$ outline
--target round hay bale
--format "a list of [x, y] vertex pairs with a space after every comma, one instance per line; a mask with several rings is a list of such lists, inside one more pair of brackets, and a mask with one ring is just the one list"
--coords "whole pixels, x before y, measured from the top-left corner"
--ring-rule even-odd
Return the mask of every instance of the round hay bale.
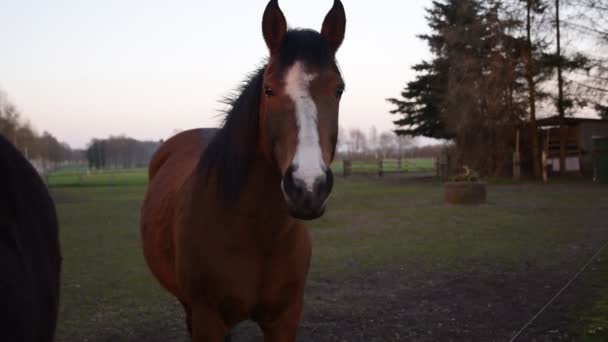
[[445, 184], [445, 197], [447, 203], [457, 205], [477, 205], [486, 203], [486, 184], [482, 182], [450, 182]]

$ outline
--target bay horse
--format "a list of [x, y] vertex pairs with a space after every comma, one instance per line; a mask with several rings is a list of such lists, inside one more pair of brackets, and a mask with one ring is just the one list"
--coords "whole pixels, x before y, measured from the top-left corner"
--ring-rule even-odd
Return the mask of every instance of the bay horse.
[[38, 173], [23, 156], [4, 136], [0, 135], [0, 341], [23, 342], [51, 342], [54, 338], [58, 309], [61, 260], [57, 218], [54, 203]]
[[311, 257], [311, 240], [303, 220], [313, 220], [323, 215], [328, 197], [333, 187], [333, 175], [329, 167], [334, 157], [338, 133], [338, 111], [344, 85], [335, 57], [344, 37], [346, 21], [343, 4], [337, 0], [325, 18], [320, 33], [312, 30], [289, 30], [277, 0], [270, 0], [263, 15], [262, 33], [270, 54], [265, 65], [251, 75], [231, 102], [220, 130], [196, 129], [181, 133], [166, 141], [154, 155], [149, 168], [149, 185], [141, 212], [141, 232], [144, 256], [153, 274], [164, 288], [177, 297], [184, 307], [187, 325], [193, 341], [223, 341], [233, 327], [242, 320], [251, 319], [259, 324], [267, 341], [294, 341], [303, 309], [303, 294]]

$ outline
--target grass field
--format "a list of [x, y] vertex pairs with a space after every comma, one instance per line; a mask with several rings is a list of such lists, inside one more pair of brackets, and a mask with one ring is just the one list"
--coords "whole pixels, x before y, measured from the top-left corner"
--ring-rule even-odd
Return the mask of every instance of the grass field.
[[[435, 168], [434, 159], [430, 158], [414, 158], [410, 159], [403, 159], [401, 166], [399, 164], [397, 159], [387, 159], [383, 160], [382, 167], [384, 173], [416, 173], [433, 172]], [[370, 160], [368, 161], [352, 161], [352, 174], [377, 174], [379, 167], [377, 161]], [[332, 171], [338, 175], [343, 175], [343, 165], [342, 161], [337, 161], [332, 164]]]
[[117, 170], [97, 170], [89, 171], [83, 168], [77, 169], [68, 169], [55, 172], [47, 176], [47, 182], [50, 187], [58, 188], [73, 187], [97, 187], [112, 186], [116, 187], [133, 186], [145, 186], [147, 183], [147, 171], [143, 169]]
[[[566, 276], [591, 255], [600, 242], [608, 239], [608, 209], [608, 189], [584, 184], [490, 186], [489, 204], [478, 207], [456, 207], [444, 205], [440, 184], [403, 182], [400, 177], [388, 177], [382, 181], [371, 179], [338, 180], [326, 216], [310, 224], [314, 247], [309, 286], [323, 293], [327, 282], [348, 280], [379, 271], [403, 268], [431, 274], [474, 274], [482, 272], [470, 265], [481, 265], [509, 272], [533, 265], [540, 270]], [[64, 259], [62, 297], [58, 341], [95, 341], [184, 340], [184, 330], [180, 308], [157, 284], [146, 268], [141, 253], [138, 228], [139, 207], [145, 190], [146, 174], [142, 169], [130, 171], [94, 173], [80, 179], [79, 173], [63, 172], [49, 176], [49, 185], [56, 200], [61, 226], [61, 236]], [[569, 314], [568, 332], [584, 341], [600, 341], [608, 337], [608, 292], [605, 285], [608, 278], [607, 250], [600, 261], [585, 276], [585, 288], [594, 289], [585, 298], [589, 304], [584, 307], [573, 306]], [[307, 299], [310, 312], [333, 311], [337, 304], [325, 299], [327, 293]], [[533, 312], [539, 307], [532, 305], [525, 313]], [[544, 288], [542, 295], [552, 292]], [[365, 298], [367, 292], [357, 294]], [[544, 301], [539, 294], [538, 303]], [[560, 284], [562, 277], [554, 281]]]
[[[47, 183], [52, 187], [88, 187], [111, 186], [145, 186], [147, 182], [147, 175], [145, 169], [120, 170], [97, 170], [89, 171], [83, 167], [69, 167], [50, 174], [47, 178]], [[400, 168], [397, 159], [388, 159], [383, 161], [383, 169], [385, 173], [411, 173], [432, 172], [435, 166], [433, 159], [404, 159]], [[354, 161], [352, 165], [352, 172], [355, 174], [377, 174], [378, 170], [378, 163], [375, 161]], [[332, 166], [332, 171], [340, 177], [343, 173], [343, 165], [341, 161], [336, 161]]]

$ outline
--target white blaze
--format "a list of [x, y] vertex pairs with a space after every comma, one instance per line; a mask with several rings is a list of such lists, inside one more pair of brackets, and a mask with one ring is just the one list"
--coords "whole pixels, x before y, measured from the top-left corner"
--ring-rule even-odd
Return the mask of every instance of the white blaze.
[[322, 157], [322, 153], [320, 145], [317, 121], [318, 119], [318, 111], [315, 103], [312, 98], [309, 90], [311, 81], [315, 79], [318, 75], [306, 73], [302, 62], [297, 62], [288, 70], [285, 81], [286, 85], [285, 91], [293, 101], [295, 105], [295, 110], [296, 120], [298, 127], [298, 143], [292, 164], [297, 168], [294, 173], [293, 177], [304, 182], [308, 191], [313, 191], [314, 181], [320, 177], [325, 177], [325, 166]]

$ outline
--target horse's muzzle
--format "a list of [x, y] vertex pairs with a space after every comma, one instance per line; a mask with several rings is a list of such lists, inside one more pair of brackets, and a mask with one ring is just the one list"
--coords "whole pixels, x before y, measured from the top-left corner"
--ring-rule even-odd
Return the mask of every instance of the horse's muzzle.
[[294, 170], [291, 166], [286, 172], [283, 178], [282, 185], [283, 192], [287, 203], [290, 215], [295, 218], [303, 220], [313, 220], [321, 217], [324, 213], [327, 200], [332, 190], [334, 181], [332, 171], [329, 169], [326, 170], [324, 175], [320, 176], [315, 179], [311, 190], [306, 186], [305, 182], [294, 177]]

